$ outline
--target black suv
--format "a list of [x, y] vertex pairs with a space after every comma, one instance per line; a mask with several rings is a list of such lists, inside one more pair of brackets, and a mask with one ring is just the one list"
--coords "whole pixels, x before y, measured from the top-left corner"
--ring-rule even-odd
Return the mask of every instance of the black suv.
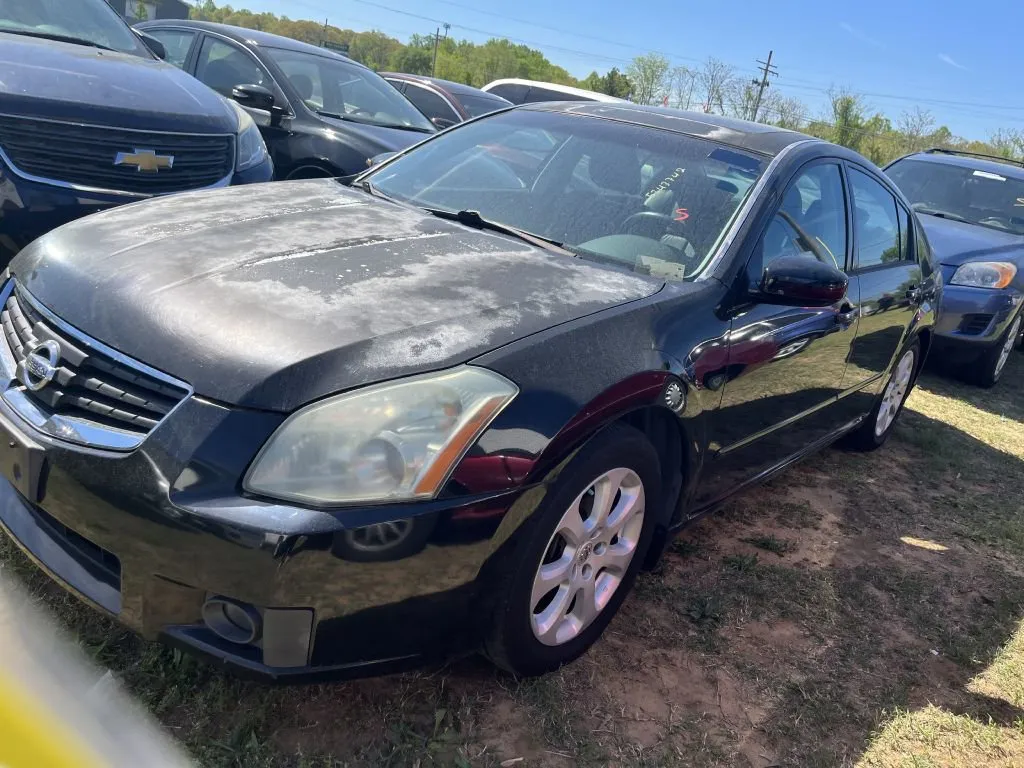
[[5, 0], [0, 6], [0, 53], [3, 59], [0, 80], [0, 264], [5, 264], [21, 247], [54, 227], [91, 212], [160, 194], [272, 179], [273, 168], [256, 125], [246, 112], [157, 58], [165, 52], [158, 42], [137, 34], [102, 0]]
[[281, 180], [349, 175], [363, 171], [372, 156], [401, 150], [436, 132], [434, 125], [382, 78], [368, 68], [341, 55], [293, 39], [249, 29], [204, 22], [169, 20], [140, 23], [137, 27], [161, 41], [168, 51], [168, 60], [246, 108], [260, 126]]

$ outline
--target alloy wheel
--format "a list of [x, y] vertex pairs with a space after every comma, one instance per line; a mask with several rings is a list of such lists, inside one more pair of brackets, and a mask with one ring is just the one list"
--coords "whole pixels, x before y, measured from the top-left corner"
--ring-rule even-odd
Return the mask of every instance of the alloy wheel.
[[875, 437], [881, 437], [890, 428], [908, 392], [913, 377], [915, 358], [915, 351], [911, 348], [901, 357], [885, 389], [876, 420], [875, 429]]
[[547, 545], [534, 579], [530, 600], [532, 630], [538, 641], [549, 646], [561, 645], [579, 636], [602, 612], [626, 575], [637, 549], [644, 523], [645, 497], [643, 484], [636, 472], [627, 468], [615, 468], [600, 475], [574, 501], [564, 513]]

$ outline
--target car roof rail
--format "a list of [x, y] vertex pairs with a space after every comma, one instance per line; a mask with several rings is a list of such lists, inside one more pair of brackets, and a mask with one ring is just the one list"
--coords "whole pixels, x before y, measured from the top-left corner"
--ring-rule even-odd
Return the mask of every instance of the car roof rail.
[[922, 150], [926, 154], [944, 154], [973, 157], [992, 160], [1024, 167], [1024, 160], [1021, 160], [994, 155], [942, 147], [933, 147]]

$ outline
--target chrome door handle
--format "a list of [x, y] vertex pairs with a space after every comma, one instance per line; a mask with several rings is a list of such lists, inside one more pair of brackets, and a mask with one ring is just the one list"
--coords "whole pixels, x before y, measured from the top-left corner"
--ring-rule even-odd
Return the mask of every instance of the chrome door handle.
[[859, 316], [859, 308], [847, 305], [840, 309], [842, 310], [836, 314], [836, 323], [844, 327], [848, 327], [854, 323]]

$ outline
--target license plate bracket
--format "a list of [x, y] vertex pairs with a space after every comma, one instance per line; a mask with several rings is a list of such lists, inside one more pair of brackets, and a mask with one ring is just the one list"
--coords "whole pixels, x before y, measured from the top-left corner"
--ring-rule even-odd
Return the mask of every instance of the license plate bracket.
[[45, 452], [42, 447], [31, 440], [26, 436], [2, 414], [0, 414], [0, 473], [30, 502], [34, 503], [40, 500], [46, 459]]

